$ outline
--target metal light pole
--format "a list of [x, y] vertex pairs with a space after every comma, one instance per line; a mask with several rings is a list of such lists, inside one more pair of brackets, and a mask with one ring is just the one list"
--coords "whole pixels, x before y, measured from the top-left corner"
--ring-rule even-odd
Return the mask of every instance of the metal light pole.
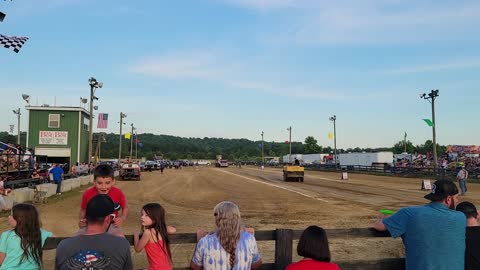
[[288, 161], [290, 164], [291, 160], [291, 154], [292, 150], [291, 135], [292, 128], [291, 126], [287, 128], [287, 131], [289, 131], [289, 152]]
[[132, 162], [133, 148], [133, 143], [134, 129], [135, 131], [134, 125], [135, 124], [131, 123], [131, 128], [130, 143], [130, 162]]
[[335, 169], [337, 166], [337, 156], [336, 139], [336, 115], [334, 115], [328, 119], [331, 121], [333, 121], [334, 127], [334, 153]]
[[16, 109], [18, 110], [13, 110], [13, 113], [17, 115], [17, 144], [20, 145], [21, 141], [20, 142], [21, 138], [20, 123], [20, 119], [21, 115], [20, 108]]
[[123, 118], [127, 117], [127, 115], [121, 112], [120, 113], [120, 127], [119, 144], [119, 148], [118, 161], [120, 164], [122, 149], [122, 127], [124, 123], [123, 122]]
[[93, 103], [94, 99], [98, 100], [98, 98], [94, 95], [95, 93], [95, 89], [103, 87], [103, 83], [97, 81], [95, 78], [91, 77], [88, 81], [89, 81], [90, 89], [90, 109], [89, 128], [90, 128], [89, 133], [89, 147], [88, 158], [89, 162], [92, 162], [93, 140]]
[[262, 140], [262, 145], [261, 143], [262, 153], [262, 167], [264, 164], [264, 133], [263, 130], [261, 134]]
[[436, 147], [436, 133], [435, 112], [435, 100], [439, 95], [439, 91], [438, 89], [436, 90], [430, 90], [432, 91], [428, 94], [424, 93], [419, 97], [427, 100], [431, 103], [432, 107], [432, 121], [433, 145], [433, 149], [434, 169], [438, 168], [438, 161]]

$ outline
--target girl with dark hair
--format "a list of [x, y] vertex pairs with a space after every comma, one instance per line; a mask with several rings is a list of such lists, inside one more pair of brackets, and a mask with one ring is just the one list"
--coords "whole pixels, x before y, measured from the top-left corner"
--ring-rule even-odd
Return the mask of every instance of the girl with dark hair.
[[191, 268], [195, 270], [217, 270], [258, 269], [262, 263], [261, 258], [252, 229], [248, 229], [243, 226], [238, 206], [234, 203], [229, 201], [223, 201], [215, 206], [213, 215], [215, 220], [215, 232], [207, 235], [201, 231], [197, 232], [198, 243], [191, 262]]
[[12, 269], [33, 270], [42, 269], [43, 264], [42, 259], [42, 248], [47, 238], [52, 236], [52, 233], [41, 229], [41, 224], [37, 210], [33, 205], [20, 203], [12, 207], [11, 214], [8, 218], [8, 222], [12, 229], [4, 232], [0, 237], [0, 262], [2, 270]]
[[159, 203], [150, 203], [142, 206], [142, 214], [141, 218], [142, 230], [143, 233], [141, 239], [138, 232], [134, 232], [134, 247], [136, 252], [140, 252], [145, 248], [149, 265], [148, 270], [163, 270], [172, 269], [172, 260], [170, 248], [170, 241], [168, 235], [176, 232], [175, 227], [167, 226], [165, 220], [165, 210]]
[[302, 234], [298, 243], [297, 247], [297, 251], [298, 255], [304, 257], [301, 261], [291, 264], [287, 266], [286, 270], [301, 270], [305, 269], [328, 270], [341, 270], [336, 264], [330, 262], [331, 258], [327, 236], [325, 231], [323, 228], [316, 226], [309, 226]]

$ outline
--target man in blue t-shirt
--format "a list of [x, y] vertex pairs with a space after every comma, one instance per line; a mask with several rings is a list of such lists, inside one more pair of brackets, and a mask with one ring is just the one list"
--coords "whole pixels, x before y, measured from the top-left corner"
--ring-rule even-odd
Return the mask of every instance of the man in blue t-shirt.
[[431, 192], [424, 197], [432, 202], [422, 206], [414, 206], [403, 208], [393, 215], [388, 217], [383, 216], [379, 216], [377, 220], [373, 225], [376, 230], [383, 231], [388, 230], [393, 238], [401, 236], [406, 250], [406, 270], [464, 270], [466, 219], [463, 213], [455, 211], [455, 207], [458, 202], [458, 190], [456, 186], [452, 181], [442, 180], [438, 180], [432, 186]]
[[52, 175], [52, 179], [55, 184], [57, 184], [57, 188], [56, 193], [57, 195], [61, 195], [61, 183], [63, 179], [64, 175], [64, 172], [62, 168], [59, 167], [61, 166], [55, 165], [54, 166], [50, 171], [49, 173]]

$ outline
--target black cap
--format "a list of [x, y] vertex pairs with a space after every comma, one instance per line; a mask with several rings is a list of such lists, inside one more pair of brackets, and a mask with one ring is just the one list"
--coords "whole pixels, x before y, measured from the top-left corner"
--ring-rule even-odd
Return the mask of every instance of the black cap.
[[111, 198], [108, 195], [104, 194], [99, 194], [90, 199], [90, 200], [87, 205], [86, 210], [86, 217], [89, 218], [94, 218], [92, 219], [98, 218], [105, 217], [115, 212], [115, 205]]
[[433, 201], [440, 201], [444, 199], [448, 196], [452, 196], [458, 194], [458, 189], [456, 185], [452, 181], [446, 180], [437, 180], [436, 182], [432, 184], [432, 188], [430, 193], [424, 196], [424, 198]]

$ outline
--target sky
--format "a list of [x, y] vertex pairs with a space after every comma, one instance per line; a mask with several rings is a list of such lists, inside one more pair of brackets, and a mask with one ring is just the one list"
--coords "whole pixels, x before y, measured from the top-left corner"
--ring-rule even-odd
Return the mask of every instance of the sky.
[[333, 133], [333, 122], [328, 119], [336, 114], [337, 147], [391, 147], [407, 133], [407, 139], [419, 145], [432, 138], [432, 129], [421, 120], [431, 117], [431, 105], [419, 95], [439, 88], [439, 95], [435, 102], [437, 143], [442, 144], [479, 145], [480, 59], [480, 1], [421, 0], [417, 1], [383, 0], [198, 0], [194, 1], [54, 0], [0, 1], [0, 10], [7, 16], [0, 24], [0, 34], [30, 37], [18, 54], [0, 47], [0, 130], [8, 131], [10, 124], [17, 124], [12, 109], [22, 108], [22, 130], [26, 130], [26, 113], [21, 94], [31, 95], [31, 105], [80, 106], [80, 97], [88, 97], [90, 91], [88, 80], [92, 76], [105, 85], [96, 91], [98, 112], [109, 114], [109, 128], [103, 131], [118, 133], [120, 112], [127, 113], [126, 124], [134, 123], [140, 133], [165, 134], [186, 137], [210, 137], [260, 139], [263, 130], [265, 141], [283, 142], [289, 139], [288, 127], [292, 126], [292, 141], [304, 141], [307, 136], [314, 136], [322, 146], [334, 146], [327, 134]]

